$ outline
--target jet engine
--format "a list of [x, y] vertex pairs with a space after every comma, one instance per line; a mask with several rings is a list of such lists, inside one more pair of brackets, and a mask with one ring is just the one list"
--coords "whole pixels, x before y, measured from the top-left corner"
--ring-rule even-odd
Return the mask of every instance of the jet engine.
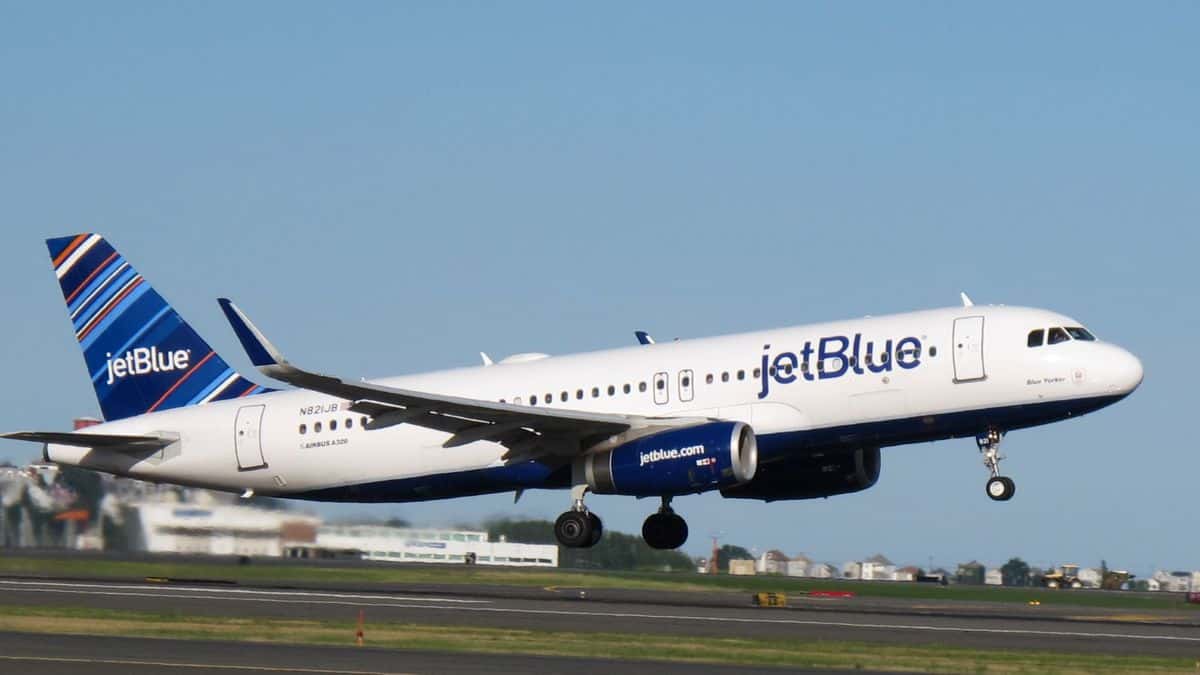
[[721, 489], [721, 495], [728, 498], [760, 499], [766, 501], [819, 498], [865, 490], [877, 482], [881, 465], [879, 448], [871, 447], [826, 452], [797, 457], [762, 465], [753, 480], [747, 483]]
[[629, 495], [642, 497], [683, 495], [736, 486], [753, 480], [757, 469], [757, 441], [752, 429], [742, 422], [714, 422], [701, 425], [666, 431], [632, 440], [614, 448], [595, 452], [579, 459], [589, 487], [593, 493]]

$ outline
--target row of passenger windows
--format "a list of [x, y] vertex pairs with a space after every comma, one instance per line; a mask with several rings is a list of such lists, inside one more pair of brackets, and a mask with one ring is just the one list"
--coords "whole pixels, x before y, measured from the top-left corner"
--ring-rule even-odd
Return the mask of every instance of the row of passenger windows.
[[[339, 420], [333, 419], [325, 423], [321, 421], [312, 422], [312, 433], [321, 433], [325, 428], [329, 431], [337, 431], [339, 427]], [[342, 424], [342, 428], [348, 430], [354, 428], [355, 422], [353, 418], [347, 417]], [[301, 423], [298, 428], [299, 433], [303, 435], [309, 432], [309, 427], [307, 423]], [[366, 428], [368, 417], [364, 416], [359, 418], [359, 423], [362, 428]]]
[[[718, 379], [722, 383], [746, 380], [748, 374], [754, 381], [762, 376], [762, 368], [756, 367], [751, 370], [723, 371], [719, 375], [710, 373], [705, 376], [705, 384], [714, 384]], [[591, 387], [590, 398], [600, 398], [603, 392], [612, 397], [619, 391], [625, 394], [632, 394], [634, 387], [631, 383], [625, 383], [619, 387], [615, 385], [609, 385], [605, 388]], [[552, 404], [556, 397], [551, 392], [540, 395], [532, 394], [526, 400], [519, 396], [513, 398], [513, 403], [522, 404], [527, 400], [529, 405]], [[824, 372], [826, 368], [825, 361], [837, 361], [844, 358], [850, 367], [858, 366], [858, 360], [853, 356], [848, 357], [834, 357], [816, 362], [816, 372]], [[864, 366], [873, 362], [879, 365], [887, 363], [890, 357], [885, 351], [874, 358], [868, 352], [861, 361]], [[900, 356], [907, 358], [921, 358], [921, 349], [907, 349], [900, 352]], [[687, 389], [693, 384], [689, 375], [681, 375], [679, 383], [681, 389]], [[572, 397], [570, 392], [563, 390], [558, 395], [558, 401], [567, 403]], [[648, 383], [643, 381], [636, 384], [637, 392], [642, 393], [648, 392]], [[574, 393], [574, 400], [583, 400], [587, 394], [584, 389], [577, 389]], [[666, 389], [666, 379], [656, 379], [655, 388], [660, 391]], [[808, 360], [799, 364], [799, 371], [803, 373], [811, 372]], [[793, 374], [794, 367], [790, 364], [786, 364], [781, 367], [782, 372], [787, 375]], [[937, 355], [937, 347], [930, 347], [928, 353], [931, 358]], [[774, 365], [767, 369], [770, 376], [776, 376], [777, 369]], [[501, 398], [498, 402], [506, 403], [508, 399]], [[829, 369], [836, 369], [839, 365], [831, 365]]]
[[1039, 347], [1044, 345], [1053, 345], [1071, 340], [1090, 341], [1096, 341], [1095, 337], [1085, 328], [1076, 326], [1077, 327], [1052, 327], [1048, 329], [1035, 329], [1028, 334], [1027, 343], [1028, 347]]

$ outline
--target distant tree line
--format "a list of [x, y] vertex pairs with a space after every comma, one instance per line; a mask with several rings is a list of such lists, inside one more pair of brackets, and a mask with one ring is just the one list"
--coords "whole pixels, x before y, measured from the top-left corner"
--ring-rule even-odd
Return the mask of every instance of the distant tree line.
[[[559, 546], [559, 566], [566, 568], [620, 570], [665, 571], [681, 571], [694, 570], [696, 563], [687, 555], [678, 551], [664, 551], [650, 548], [640, 536], [607, 529], [598, 545], [588, 549], [571, 549]], [[502, 536], [513, 542], [537, 544], [557, 544], [553, 531], [554, 523], [548, 520], [526, 520], [506, 518], [497, 518], [483, 523], [492, 541], [497, 541]]]

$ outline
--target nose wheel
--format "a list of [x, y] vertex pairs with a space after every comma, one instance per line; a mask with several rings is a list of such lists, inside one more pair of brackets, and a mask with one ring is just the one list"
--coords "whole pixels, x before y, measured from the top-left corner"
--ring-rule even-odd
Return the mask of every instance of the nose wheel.
[[683, 545], [688, 537], [688, 527], [686, 521], [680, 516], [676, 514], [670, 506], [671, 497], [663, 497], [662, 505], [657, 513], [651, 514], [644, 522], [642, 530], [643, 538], [650, 547], [661, 550], [676, 549]]
[[1013, 480], [1000, 474], [999, 465], [1003, 457], [1000, 453], [1000, 444], [1004, 433], [996, 429], [989, 429], [987, 432], [976, 437], [977, 445], [982, 455], [983, 463], [988, 469], [991, 476], [986, 483], [986, 493], [993, 501], [1007, 501], [1012, 498], [1015, 493], [1015, 484]]
[[554, 528], [555, 536], [559, 543], [568, 548], [589, 548], [594, 546], [601, 540], [603, 532], [603, 523], [597, 515], [587, 510], [582, 499], [587, 486], [579, 486], [572, 490], [573, 503], [571, 509], [563, 513], [557, 518]]

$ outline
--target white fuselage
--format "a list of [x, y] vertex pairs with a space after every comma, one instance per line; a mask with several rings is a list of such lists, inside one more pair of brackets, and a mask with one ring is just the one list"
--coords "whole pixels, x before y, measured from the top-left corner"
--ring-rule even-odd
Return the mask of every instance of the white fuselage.
[[[1142, 380], [1141, 364], [1130, 353], [1110, 343], [1075, 340], [1029, 348], [1026, 337], [1035, 329], [1080, 325], [1066, 316], [1039, 309], [979, 306], [950, 308], [554, 357], [523, 357], [492, 365], [441, 371], [380, 380], [382, 384], [410, 390], [562, 409], [657, 416], [708, 417], [747, 422], [758, 436], [763, 460], [835, 446], [882, 446], [981, 433], [991, 426], [1006, 430], [1042, 424], [1097, 409], [1130, 393]], [[91, 427], [89, 433], [178, 435], [178, 442], [161, 451], [143, 455], [57, 445], [47, 446], [48, 459], [140, 478], [261, 494], [355, 501], [402, 501], [540, 487], [564, 487], [561, 474], [534, 461], [505, 466], [504, 447], [487, 440], [444, 449], [449, 434], [407, 424], [367, 430], [362, 416], [347, 411], [349, 402], [303, 390], [288, 390], [152, 413]]]

